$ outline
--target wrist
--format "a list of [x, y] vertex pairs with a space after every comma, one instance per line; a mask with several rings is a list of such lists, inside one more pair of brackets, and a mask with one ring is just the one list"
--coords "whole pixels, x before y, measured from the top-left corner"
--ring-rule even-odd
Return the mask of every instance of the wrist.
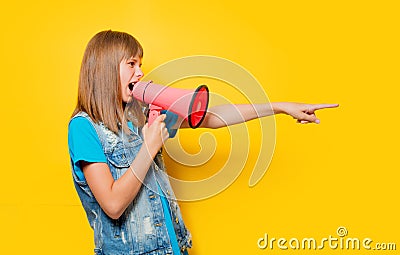
[[270, 104], [272, 105], [271, 106], [274, 114], [280, 114], [285, 113], [286, 115], [286, 111], [284, 109], [284, 103], [282, 102], [274, 102]]
[[154, 145], [154, 144], [146, 142], [144, 142], [142, 146], [142, 149], [144, 149], [149, 157], [150, 157], [152, 161], [153, 159], [156, 155], [160, 149], [159, 147]]

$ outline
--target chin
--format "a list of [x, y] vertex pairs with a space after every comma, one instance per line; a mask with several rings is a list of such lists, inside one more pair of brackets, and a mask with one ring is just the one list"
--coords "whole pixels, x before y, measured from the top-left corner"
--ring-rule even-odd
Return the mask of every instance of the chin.
[[129, 103], [132, 102], [132, 97], [130, 96], [125, 96], [127, 97], [123, 98], [123, 102], [125, 103]]

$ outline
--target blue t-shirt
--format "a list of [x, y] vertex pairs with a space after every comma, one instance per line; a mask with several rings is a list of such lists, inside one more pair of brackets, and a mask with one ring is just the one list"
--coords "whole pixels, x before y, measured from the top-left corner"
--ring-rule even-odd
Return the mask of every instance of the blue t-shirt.
[[[76, 117], [70, 123], [68, 129], [68, 142], [71, 161], [73, 166], [73, 170], [80, 180], [84, 180], [85, 178], [79, 162], [82, 161], [93, 163], [107, 163], [106, 157], [103, 151], [101, 143], [93, 126], [85, 117]], [[173, 250], [173, 254], [180, 254], [180, 249], [177, 240], [167, 199], [166, 198], [160, 187], [158, 186], [162, 203], [164, 215], [168, 232]], [[169, 112], [162, 112], [167, 114], [165, 121], [167, 127], [171, 138], [175, 136], [176, 130], [170, 129], [176, 122], [178, 118], [176, 114]], [[132, 129], [132, 123], [128, 123], [128, 126]]]

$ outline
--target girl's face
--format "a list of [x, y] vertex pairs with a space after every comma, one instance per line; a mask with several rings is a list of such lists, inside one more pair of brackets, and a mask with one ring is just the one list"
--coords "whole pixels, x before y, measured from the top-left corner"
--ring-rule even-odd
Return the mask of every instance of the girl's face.
[[141, 69], [142, 61], [141, 63], [141, 59], [139, 56], [135, 56], [125, 60], [121, 61], [120, 66], [120, 77], [121, 85], [122, 97], [122, 101], [126, 103], [130, 100], [131, 96], [131, 91], [129, 88], [129, 84], [138, 82], [143, 76], [143, 73]]

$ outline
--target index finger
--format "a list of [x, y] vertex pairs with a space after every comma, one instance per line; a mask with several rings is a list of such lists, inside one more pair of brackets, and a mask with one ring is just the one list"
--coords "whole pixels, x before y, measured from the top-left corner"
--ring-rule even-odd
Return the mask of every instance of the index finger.
[[339, 104], [314, 104], [309, 107], [313, 110], [318, 110], [328, 108], [335, 108], [339, 106]]

